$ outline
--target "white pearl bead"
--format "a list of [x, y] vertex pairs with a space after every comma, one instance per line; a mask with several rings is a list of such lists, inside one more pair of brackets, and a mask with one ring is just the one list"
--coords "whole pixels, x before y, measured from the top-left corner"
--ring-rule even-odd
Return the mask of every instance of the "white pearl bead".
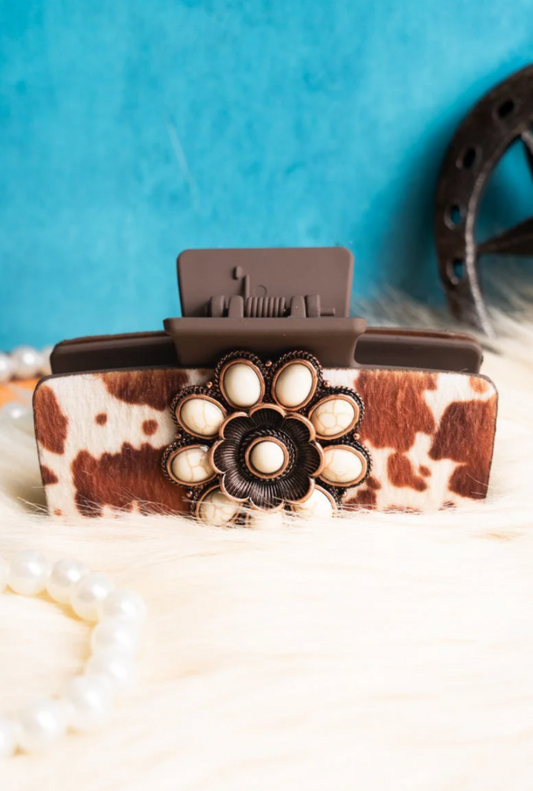
[[2, 592], [6, 587], [8, 583], [9, 569], [9, 565], [4, 559], [0, 558], [0, 592]]
[[110, 679], [111, 683], [115, 688], [120, 689], [130, 686], [135, 682], [137, 674], [136, 669], [136, 664], [133, 656], [118, 651], [110, 650], [101, 651], [91, 657], [86, 664], [85, 673], [88, 675], [93, 675], [104, 676]]
[[45, 346], [41, 351], [41, 362], [40, 373], [44, 376], [51, 374], [51, 367], [50, 358], [54, 347], [53, 345]]
[[118, 618], [131, 622], [141, 625], [144, 621], [146, 616], [146, 605], [144, 599], [138, 594], [133, 591], [122, 589], [116, 589], [109, 594], [100, 605], [99, 610], [99, 616], [101, 619], [106, 618]]
[[23, 432], [29, 436], [34, 436], [34, 423], [32, 409], [18, 402], [13, 401], [5, 404], [0, 408], [0, 416], [2, 420], [5, 420], [12, 424], [13, 427]]
[[59, 702], [48, 699], [42, 699], [36, 701], [18, 715], [19, 728], [18, 739], [20, 748], [26, 752], [33, 752], [45, 749], [51, 745], [59, 738], [64, 735], [66, 728], [66, 719], [64, 710]]
[[87, 570], [85, 566], [77, 560], [68, 559], [64, 559], [54, 563], [47, 585], [47, 590], [52, 599], [60, 603], [65, 604], [70, 602], [75, 587], [83, 577], [87, 574]]
[[17, 749], [30, 753], [44, 750], [65, 734], [68, 727], [77, 731], [89, 731], [103, 725], [110, 716], [115, 692], [132, 684], [136, 679], [136, 666], [134, 656], [140, 646], [140, 628], [146, 613], [145, 601], [135, 592], [123, 589], [116, 592], [107, 607], [103, 606], [105, 599], [113, 590], [113, 583], [103, 574], [87, 574], [85, 567], [78, 560], [66, 559], [57, 562], [52, 567], [41, 553], [27, 550], [17, 553], [9, 565], [0, 556], [0, 592], [8, 585], [17, 593], [26, 595], [37, 594], [47, 587], [51, 597], [62, 603], [70, 601], [76, 613], [89, 620], [96, 620], [99, 614], [102, 619], [93, 630], [91, 642], [94, 653], [86, 664], [85, 674], [71, 680], [58, 700], [41, 698], [23, 708], [13, 720], [0, 716], [0, 761], [14, 754]]
[[123, 620], [119, 618], [106, 618], [99, 623], [93, 630], [91, 637], [91, 647], [94, 653], [101, 651], [112, 650], [119, 651], [123, 653], [134, 655], [138, 652], [140, 645], [140, 637], [138, 625]]
[[10, 355], [0, 351], [0, 385], [7, 383], [12, 379], [15, 371], [15, 365], [13, 359]]
[[10, 757], [14, 753], [16, 746], [16, 728], [15, 723], [7, 719], [0, 718], [0, 760]]
[[31, 412], [30, 408], [19, 402], [15, 401], [10, 401], [2, 406], [1, 411], [2, 417], [3, 417], [13, 422], [17, 422], [21, 420], [25, 420]]
[[72, 593], [71, 601], [71, 605], [75, 613], [81, 618], [90, 621], [96, 621], [98, 618], [98, 609], [101, 603], [114, 588], [113, 584], [107, 576], [102, 574], [86, 574], [75, 587]]
[[11, 355], [14, 363], [14, 374], [17, 379], [31, 379], [38, 375], [42, 364], [42, 358], [40, 353], [32, 347], [28, 346], [20, 346], [13, 351]]
[[29, 550], [18, 552], [12, 559], [8, 577], [8, 583], [10, 588], [17, 593], [28, 596], [39, 594], [45, 589], [50, 571], [50, 566], [45, 556], [38, 552]]
[[256, 444], [252, 449], [250, 456], [250, 460], [253, 468], [258, 472], [266, 475], [273, 474], [281, 470], [285, 462], [285, 454], [282, 448], [278, 443], [268, 440], [264, 440]]
[[62, 696], [62, 700], [64, 705], [69, 726], [75, 731], [88, 731], [96, 729], [105, 724], [111, 713], [113, 698], [112, 686], [105, 677], [97, 675], [88, 675], [84, 676], [77, 676], [68, 683]]

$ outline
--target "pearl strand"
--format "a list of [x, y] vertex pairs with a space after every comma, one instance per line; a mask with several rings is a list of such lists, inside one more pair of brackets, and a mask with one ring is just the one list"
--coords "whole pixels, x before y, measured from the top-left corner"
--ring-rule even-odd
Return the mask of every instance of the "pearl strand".
[[40, 375], [47, 375], [51, 373], [50, 364], [50, 355], [54, 346], [47, 346], [40, 351], [30, 346], [19, 346], [10, 353], [0, 352], [0, 385], [5, 384], [14, 379], [19, 380], [32, 379]]
[[39, 698], [13, 717], [0, 717], [0, 759], [10, 757], [18, 750], [29, 753], [40, 751], [51, 746], [69, 730], [87, 732], [104, 725], [110, 717], [115, 694], [133, 683], [136, 676], [135, 658], [140, 646], [141, 628], [146, 615], [145, 601], [133, 591], [117, 589], [106, 575], [90, 573], [81, 562], [71, 559], [63, 559], [51, 565], [41, 552], [25, 550], [15, 555], [9, 564], [0, 557], [0, 593], [9, 587], [13, 592], [26, 596], [38, 595], [46, 591], [55, 602], [70, 605], [76, 616], [95, 624], [91, 636], [91, 655], [85, 666], [84, 673], [71, 679], [57, 698]]

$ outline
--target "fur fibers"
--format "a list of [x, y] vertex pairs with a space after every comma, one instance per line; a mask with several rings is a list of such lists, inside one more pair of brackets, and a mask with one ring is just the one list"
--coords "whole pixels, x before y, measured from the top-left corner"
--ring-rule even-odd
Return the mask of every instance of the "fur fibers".
[[[499, 339], [486, 351], [483, 371], [495, 381], [500, 393], [499, 419], [489, 500], [425, 515], [359, 512], [326, 524], [297, 522], [278, 528], [214, 529], [179, 518], [130, 516], [115, 520], [84, 520], [68, 525], [52, 521], [30, 504], [43, 503], [34, 444], [29, 433], [0, 421], [0, 554], [7, 559], [20, 548], [40, 548], [52, 559], [72, 555], [146, 597], [149, 608], [138, 686], [119, 700], [109, 727], [93, 735], [69, 736], [44, 755], [15, 757], [0, 766], [0, 791], [332, 791], [526, 791], [533, 787], [533, 362], [533, 309], [523, 308], [514, 318], [495, 316]], [[36, 696], [56, 694], [69, 676], [80, 671], [88, 651], [88, 627], [45, 597], [30, 599], [4, 593], [0, 597], [0, 711], [8, 712]], [[411, 314], [409, 324], [425, 322], [423, 313]]]

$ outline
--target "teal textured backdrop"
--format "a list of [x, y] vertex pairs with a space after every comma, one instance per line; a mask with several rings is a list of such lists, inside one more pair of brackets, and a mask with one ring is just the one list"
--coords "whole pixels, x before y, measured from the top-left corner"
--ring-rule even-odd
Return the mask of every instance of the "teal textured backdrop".
[[[163, 318], [177, 313], [175, 254], [188, 247], [347, 244], [356, 255], [356, 290], [367, 296], [385, 283], [406, 288], [419, 297], [438, 298], [438, 286], [432, 246], [432, 197], [441, 156], [457, 122], [476, 99], [493, 84], [533, 59], [533, 17], [528, 0], [469, 3], [458, 0], [288, 0], [284, 2], [166, 0], [0, 0], [0, 349], [24, 343], [43, 344], [82, 334], [159, 328]], [[510, 215], [520, 203], [513, 188], [507, 201]]]

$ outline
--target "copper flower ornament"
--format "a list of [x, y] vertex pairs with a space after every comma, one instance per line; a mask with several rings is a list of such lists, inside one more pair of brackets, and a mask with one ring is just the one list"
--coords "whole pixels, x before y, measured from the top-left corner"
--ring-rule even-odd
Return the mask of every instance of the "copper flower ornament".
[[170, 409], [178, 428], [177, 440], [165, 450], [162, 461], [163, 471], [171, 481], [189, 490], [192, 513], [201, 520], [216, 524], [230, 524], [250, 518], [250, 514], [286, 508], [294, 512], [328, 516], [336, 511], [347, 488], [359, 485], [370, 472], [371, 457], [354, 434], [363, 416], [363, 403], [358, 394], [349, 388], [331, 386], [324, 381], [320, 364], [312, 355], [302, 352], [287, 353], [274, 366], [247, 352], [235, 352], [225, 357], [217, 366], [213, 383], [188, 388], [177, 395]]
[[232, 499], [263, 509], [278, 507], [279, 503], [305, 500], [312, 492], [315, 478], [319, 475], [324, 463], [323, 451], [316, 441], [313, 425], [304, 416], [289, 413], [275, 404], [259, 404], [247, 412], [235, 412], [226, 419], [219, 432], [221, 438], [213, 446], [210, 457], [212, 466], [220, 475], [220, 486], [223, 492]]

